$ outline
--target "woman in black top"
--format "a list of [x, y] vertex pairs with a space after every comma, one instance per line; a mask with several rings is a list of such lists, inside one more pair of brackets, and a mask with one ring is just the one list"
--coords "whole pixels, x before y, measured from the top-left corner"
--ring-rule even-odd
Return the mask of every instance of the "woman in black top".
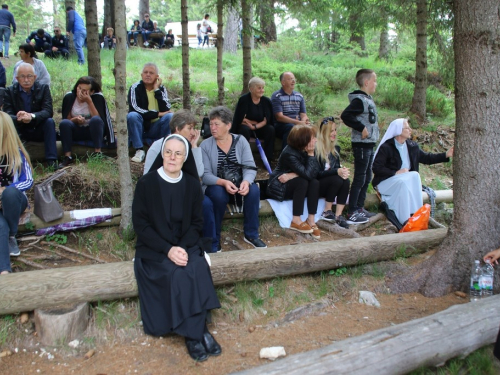
[[275, 132], [274, 127], [274, 118], [270, 98], [263, 96], [264, 92], [265, 83], [260, 77], [253, 77], [249, 82], [249, 93], [245, 94], [239, 98], [235, 111], [232, 123], [233, 125], [230, 132], [243, 135], [248, 140], [255, 135], [264, 141], [264, 151], [269, 162], [273, 160]]
[[202, 207], [203, 196], [198, 176], [184, 172], [182, 168], [190, 153], [190, 148], [186, 139], [180, 135], [174, 134], [165, 138], [162, 145], [163, 167], [144, 175], [139, 181], [136, 188], [132, 208], [132, 219], [137, 238], [134, 268], [138, 286], [142, 321], [145, 333], [156, 336], [161, 336], [173, 332], [185, 337], [186, 344], [189, 354], [194, 360], [203, 361], [210, 355], [219, 355], [222, 349], [209, 332], [206, 325], [207, 311], [220, 307], [204, 251], [211, 251], [211, 240], [201, 237], [203, 224]]

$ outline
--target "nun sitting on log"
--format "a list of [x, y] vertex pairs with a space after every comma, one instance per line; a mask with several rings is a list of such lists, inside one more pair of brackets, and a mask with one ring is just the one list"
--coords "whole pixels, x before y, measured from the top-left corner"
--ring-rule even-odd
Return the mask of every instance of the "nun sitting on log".
[[192, 154], [187, 140], [182, 136], [175, 134], [165, 138], [162, 147], [163, 165], [154, 172], [144, 175], [139, 181], [136, 188], [132, 207], [133, 223], [137, 238], [134, 269], [138, 285], [141, 314], [145, 333], [154, 336], [162, 336], [173, 332], [184, 337], [189, 355], [196, 361], [204, 361], [211, 355], [219, 355], [222, 349], [209, 332], [206, 323], [208, 311], [220, 307], [213, 283], [209, 266], [204, 253], [211, 250], [211, 239], [201, 237], [203, 225], [202, 203], [203, 197]]

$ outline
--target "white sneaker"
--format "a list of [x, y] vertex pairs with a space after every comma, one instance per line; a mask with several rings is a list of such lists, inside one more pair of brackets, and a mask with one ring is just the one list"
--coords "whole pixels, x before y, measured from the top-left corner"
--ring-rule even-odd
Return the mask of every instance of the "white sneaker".
[[146, 42], [144, 42], [144, 46], [147, 47], [149, 46], [149, 44], [146, 40]]
[[136, 150], [135, 156], [132, 158], [131, 159], [132, 162], [141, 163], [144, 161], [145, 157], [145, 151], [143, 150]]

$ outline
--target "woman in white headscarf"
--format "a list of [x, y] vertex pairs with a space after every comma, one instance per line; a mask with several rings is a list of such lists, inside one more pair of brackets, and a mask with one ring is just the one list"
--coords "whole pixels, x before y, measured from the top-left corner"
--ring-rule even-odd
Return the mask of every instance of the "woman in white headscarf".
[[212, 309], [220, 307], [204, 251], [211, 251], [211, 239], [202, 238], [203, 219], [202, 208], [203, 195], [195, 167], [191, 173], [186, 167], [192, 157], [188, 142], [182, 135], [174, 134], [165, 138], [161, 150], [163, 165], [156, 170], [144, 175], [137, 184], [132, 207], [132, 219], [137, 238], [134, 268], [138, 286], [142, 321], [145, 333], [154, 336], [162, 336], [173, 332], [185, 337], [188, 353], [195, 361], [204, 361], [211, 355], [221, 355], [221, 348], [209, 332], [206, 325], [207, 314]]
[[423, 205], [422, 195], [421, 191], [422, 187], [419, 172], [419, 163], [434, 164], [448, 161], [453, 155], [453, 147], [445, 153], [434, 154], [425, 152], [420, 149], [417, 143], [411, 140], [411, 129], [407, 119], [400, 119], [393, 120], [390, 125], [376, 150], [372, 169], [374, 174], [372, 185], [378, 190], [389, 209], [393, 210], [397, 217], [398, 221], [402, 224]]

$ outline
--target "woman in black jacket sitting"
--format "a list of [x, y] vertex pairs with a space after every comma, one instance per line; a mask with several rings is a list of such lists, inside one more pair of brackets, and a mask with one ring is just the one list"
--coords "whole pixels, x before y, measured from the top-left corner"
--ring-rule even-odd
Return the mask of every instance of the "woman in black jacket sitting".
[[[330, 222], [336, 222], [340, 227], [349, 228], [345, 218], [341, 215], [346, 203], [349, 192], [350, 182], [349, 177], [350, 173], [349, 169], [341, 166], [340, 159], [340, 147], [336, 144], [337, 128], [333, 117], [328, 117], [323, 119], [320, 125], [318, 135], [318, 141], [316, 145], [316, 156], [320, 164], [320, 170], [318, 174], [318, 179], [320, 183], [319, 197], [325, 197], [325, 208], [321, 219]], [[333, 202], [336, 200], [335, 215], [332, 211]]]
[[[288, 144], [280, 155], [277, 166], [270, 177], [267, 189], [267, 195], [271, 198], [281, 201], [286, 200], [293, 200], [293, 216], [290, 228], [302, 233], [311, 233], [312, 236], [319, 239], [320, 235], [320, 231], [315, 223], [315, 216], [318, 203], [319, 183], [317, 177], [319, 170], [319, 164], [314, 155], [316, 140], [316, 132], [312, 126], [308, 125], [295, 125], [292, 129], [288, 137]], [[308, 219], [303, 223], [300, 217], [303, 212], [304, 202], [307, 196]]]

